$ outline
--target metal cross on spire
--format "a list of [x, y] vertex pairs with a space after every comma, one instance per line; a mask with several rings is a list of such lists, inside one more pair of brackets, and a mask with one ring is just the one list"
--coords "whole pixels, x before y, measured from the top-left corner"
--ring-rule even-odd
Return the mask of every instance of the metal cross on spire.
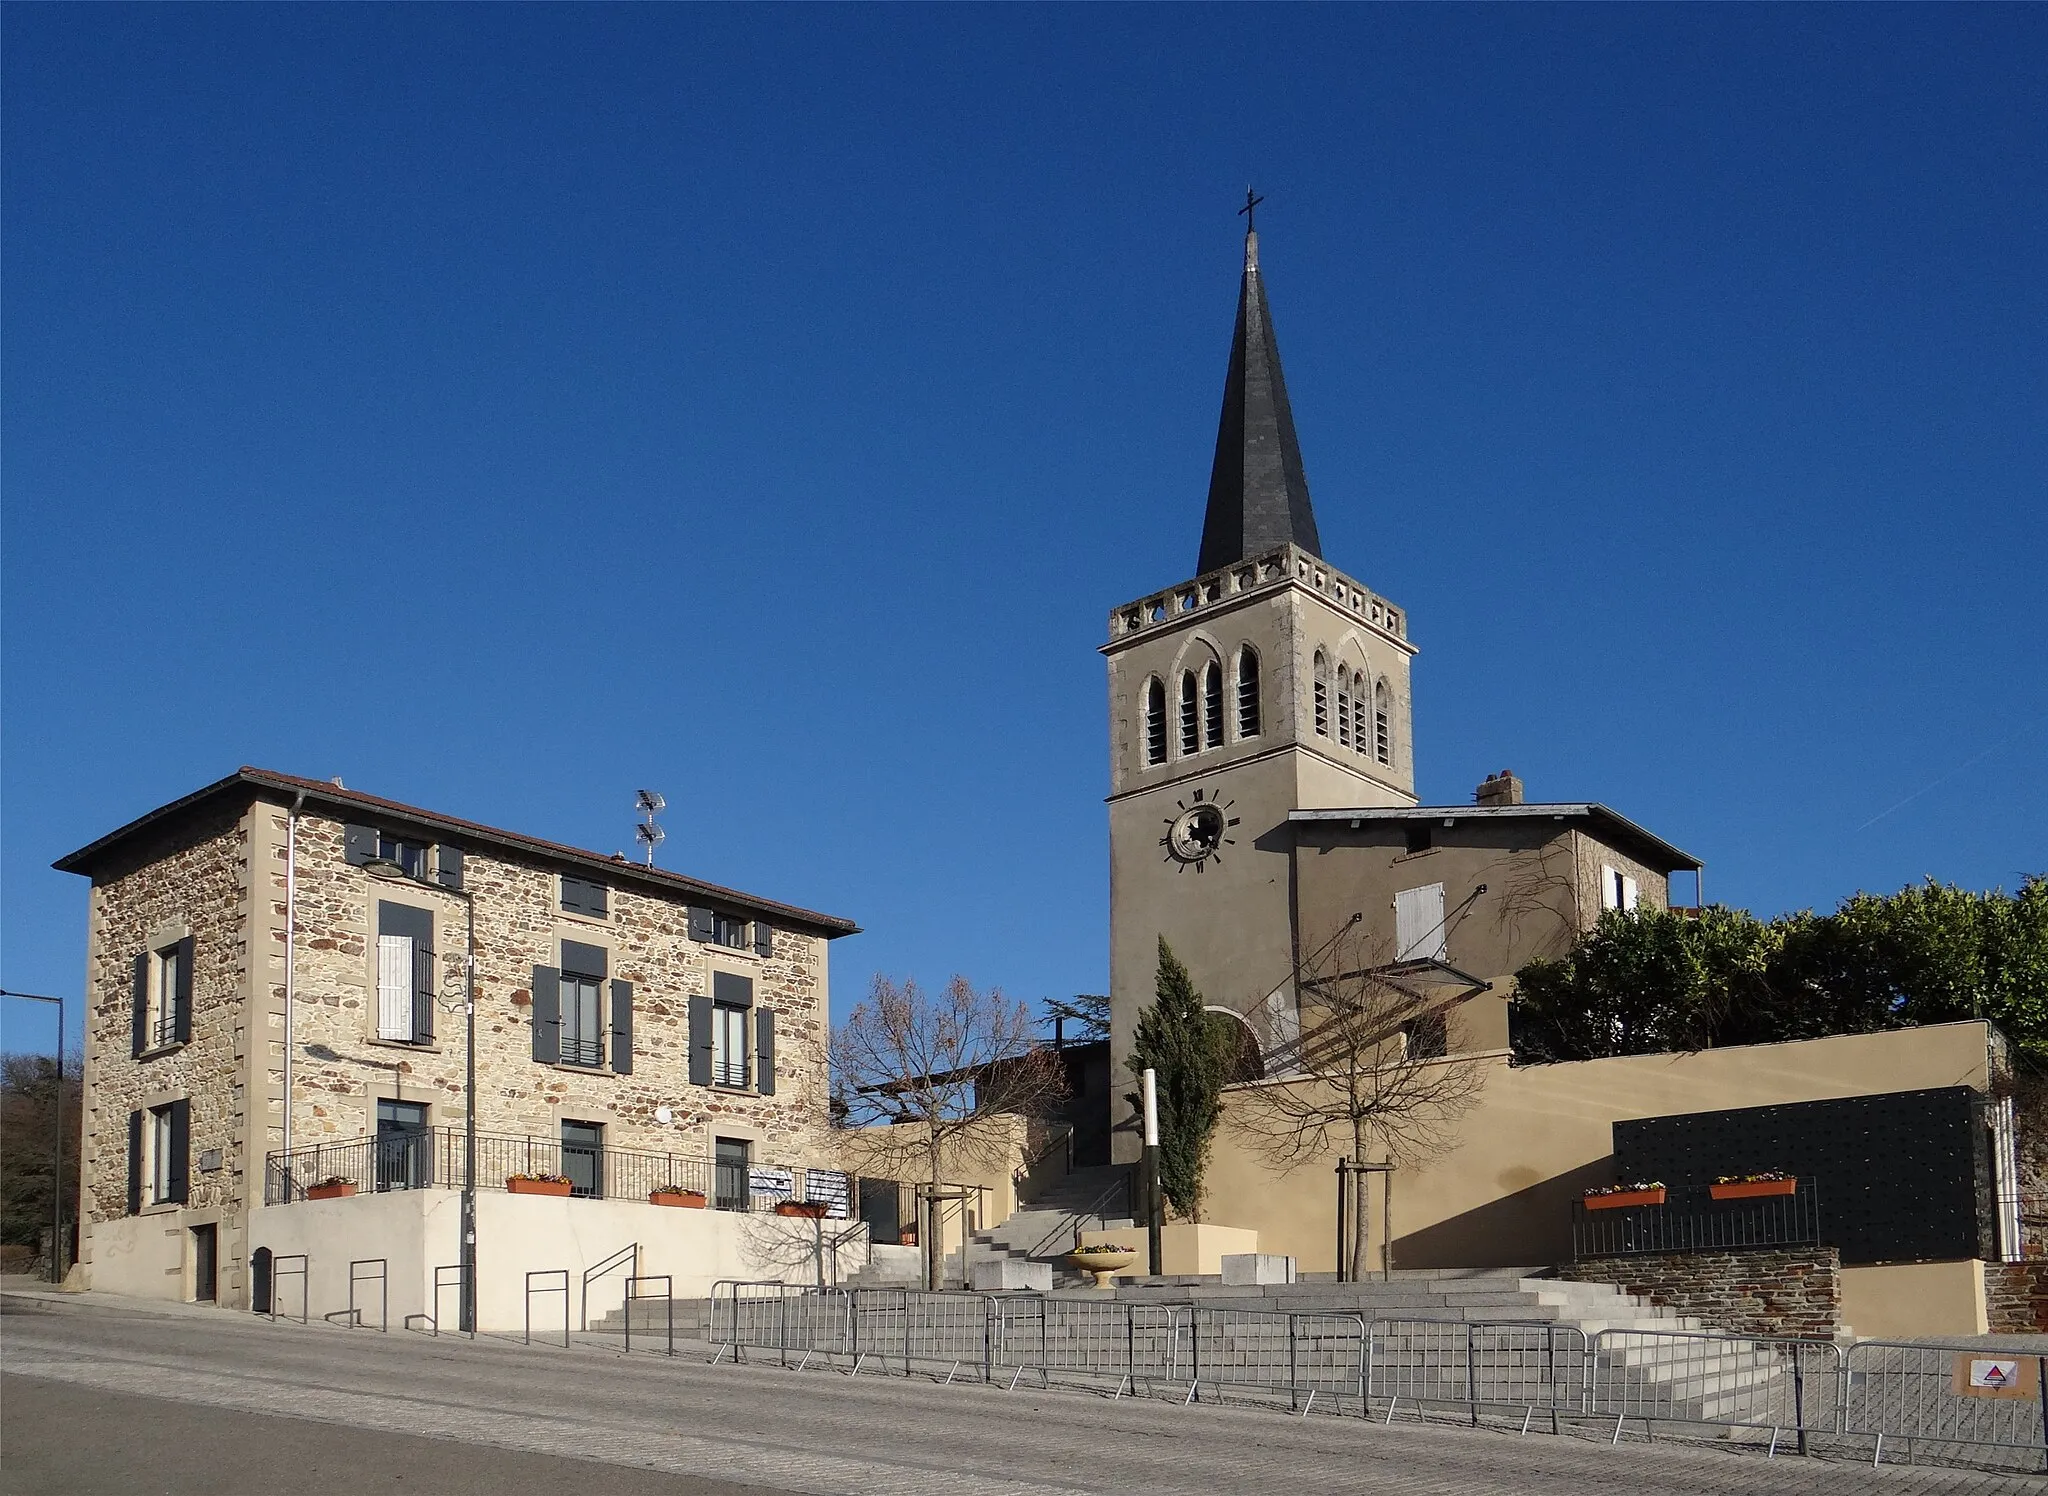
[[1253, 188], [1248, 184], [1246, 192], [1246, 200], [1244, 206], [1237, 211], [1239, 216], [1247, 217], [1247, 234], [1255, 232], [1255, 216], [1254, 211], [1257, 205], [1265, 201], [1263, 196], [1256, 194]]

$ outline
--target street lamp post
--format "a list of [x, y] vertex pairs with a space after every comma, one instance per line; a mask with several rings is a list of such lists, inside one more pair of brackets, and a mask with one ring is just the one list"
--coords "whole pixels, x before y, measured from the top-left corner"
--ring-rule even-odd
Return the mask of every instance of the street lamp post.
[[64, 1075], [64, 1001], [61, 997], [11, 991], [0, 989], [0, 996], [53, 1004], [57, 1009], [57, 1033], [54, 1047], [56, 1068], [55, 1081], [55, 1115], [53, 1129], [52, 1221], [53, 1227], [50, 1256], [50, 1279], [54, 1285], [62, 1282], [65, 1268], [63, 1231], [64, 1217], [63, 1158], [64, 1119], [62, 1110]]
[[467, 891], [412, 876], [398, 863], [384, 859], [374, 859], [364, 865], [365, 871], [386, 882], [402, 882], [462, 899], [467, 915], [465, 970], [465, 1128], [464, 1173], [460, 1197], [460, 1246], [459, 1329], [473, 1337], [476, 1333], [477, 1229], [476, 1196], [477, 1150], [476, 1069], [476, 957], [474, 896]]

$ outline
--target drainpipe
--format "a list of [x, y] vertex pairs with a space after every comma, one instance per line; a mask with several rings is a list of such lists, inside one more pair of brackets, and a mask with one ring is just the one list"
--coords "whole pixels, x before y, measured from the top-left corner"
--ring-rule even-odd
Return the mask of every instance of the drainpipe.
[[300, 789], [288, 811], [285, 966], [284, 981], [284, 1046], [282, 1079], [283, 1105], [282, 1148], [288, 1153], [293, 1143], [293, 1068], [295, 1001], [295, 968], [296, 894], [295, 861], [296, 825], [307, 793]]

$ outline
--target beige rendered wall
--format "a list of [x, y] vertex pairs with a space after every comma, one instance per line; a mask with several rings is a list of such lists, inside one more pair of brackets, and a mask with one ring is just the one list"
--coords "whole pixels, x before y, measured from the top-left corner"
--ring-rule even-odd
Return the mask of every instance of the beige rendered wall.
[[1988, 1332], [1983, 1262], [1975, 1260], [1949, 1262], [1896, 1264], [1842, 1268], [1842, 1323], [1860, 1338], [1882, 1338], [1982, 1334]]
[[[1477, 1103], [1458, 1123], [1453, 1147], [1424, 1165], [1395, 1174], [1393, 1189], [1394, 1266], [1543, 1266], [1570, 1254], [1569, 1205], [1588, 1186], [1612, 1182], [1612, 1124], [1615, 1120], [1945, 1086], [1987, 1084], [1988, 1029], [1979, 1021], [1868, 1035], [1542, 1066], [1510, 1067], [1503, 1056], [1451, 1062], [1483, 1066], [1484, 1086]], [[1335, 1270], [1334, 1148], [1316, 1153], [1287, 1170], [1275, 1163], [1246, 1125], [1260, 1086], [1232, 1087], [1212, 1154], [1205, 1214], [1212, 1222], [1258, 1229], [1263, 1252], [1294, 1255], [1303, 1271]], [[1380, 1240], [1379, 1188], [1372, 1196], [1371, 1240]]]
[[[478, 1327], [484, 1332], [517, 1332], [524, 1326], [527, 1271], [567, 1270], [572, 1329], [579, 1324], [582, 1273], [627, 1245], [638, 1242], [641, 1276], [670, 1275], [676, 1297], [703, 1298], [716, 1280], [730, 1278], [811, 1284], [816, 1273], [817, 1226], [769, 1214], [668, 1208], [630, 1201], [551, 1198], [482, 1191], [478, 1197]], [[397, 1329], [407, 1314], [427, 1312], [434, 1265], [458, 1262], [459, 1195], [456, 1191], [418, 1189], [262, 1208], [251, 1215], [251, 1241], [280, 1254], [307, 1253], [311, 1317], [347, 1306], [350, 1259], [386, 1258], [389, 1267], [391, 1327]], [[865, 1239], [825, 1254], [826, 1281], [839, 1282], [866, 1262]], [[591, 1319], [620, 1306], [624, 1275], [615, 1272], [592, 1286]], [[562, 1311], [560, 1294], [534, 1296], [534, 1324], [560, 1328]], [[284, 1279], [279, 1306], [294, 1313], [298, 1306], [296, 1279]], [[444, 1290], [441, 1315], [444, 1330], [456, 1318], [456, 1293]], [[826, 1221], [825, 1232], [844, 1231], [848, 1223]], [[642, 1293], [659, 1294], [659, 1285], [646, 1285]], [[375, 1305], [374, 1290], [358, 1304]]]

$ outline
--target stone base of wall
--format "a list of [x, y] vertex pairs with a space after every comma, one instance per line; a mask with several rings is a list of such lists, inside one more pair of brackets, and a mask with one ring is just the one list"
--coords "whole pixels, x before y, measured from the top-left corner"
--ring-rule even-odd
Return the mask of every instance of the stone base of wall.
[[1656, 1254], [1583, 1259], [1560, 1267], [1557, 1276], [1568, 1280], [1614, 1284], [1625, 1292], [1717, 1328], [1753, 1335], [1832, 1337], [1841, 1327], [1841, 1288], [1839, 1254], [1834, 1247], [1804, 1247]]
[[1986, 1263], [1984, 1269], [1986, 1309], [1989, 1330], [1993, 1333], [2029, 1333], [2048, 1332], [2048, 1261], [2035, 1260], [2012, 1263]]

